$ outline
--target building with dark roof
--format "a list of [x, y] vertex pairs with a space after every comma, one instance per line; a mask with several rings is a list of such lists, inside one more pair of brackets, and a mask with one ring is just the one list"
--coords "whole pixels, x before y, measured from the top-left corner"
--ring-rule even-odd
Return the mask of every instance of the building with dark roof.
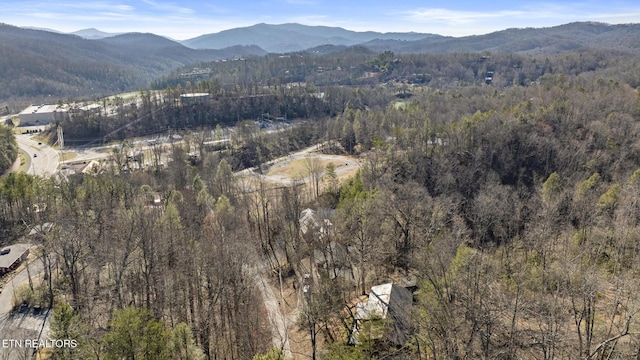
[[181, 94], [180, 97], [180, 103], [183, 105], [192, 104], [203, 103], [207, 102], [211, 94], [207, 93], [189, 93], [187, 94]]
[[381, 340], [387, 341], [395, 345], [403, 345], [409, 340], [409, 331], [411, 315], [411, 308], [413, 300], [413, 295], [407, 288], [391, 283], [372, 286], [367, 302], [359, 302], [356, 307], [355, 321], [353, 325], [352, 334], [348, 342], [357, 346], [359, 334], [365, 323], [376, 319], [382, 320], [384, 329], [377, 329], [375, 337]]
[[3, 276], [7, 273], [11, 271], [16, 269], [22, 262], [26, 260], [29, 254], [30, 244], [13, 244], [15, 245], [8, 246], [4, 248], [0, 251], [0, 276]]

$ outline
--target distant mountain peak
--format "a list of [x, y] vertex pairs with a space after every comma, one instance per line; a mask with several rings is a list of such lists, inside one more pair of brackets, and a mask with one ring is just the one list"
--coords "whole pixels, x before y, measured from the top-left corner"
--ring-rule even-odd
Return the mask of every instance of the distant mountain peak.
[[259, 23], [251, 26], [225, 30], [217, 33], [207, 34], [181, 42], [186, 46], [196, 49], [219, 49], [234, 45], [256, 45], [270, 52], [281, 53], [300, 51], [324, 45], [351, 46], [368, 42], [376, 39], [389, 40], [418, 40], [428, 37], [436, 37], [440, 35], [414, 33], [383, 33], [370, 31], [364, 32], [351, 31], [340, 27], [316, 26], [309, 26], [296, 23], [274, 24]]
[[73, 32], [71, 34], [79, 36], [86, 39], [93, 39], [91, 40], [101, 39], [118, 35], [123, 34], [121, 33], [110, 33], [101, 31], [95, 28], [86, 28], [88, 29], [84, 29]]

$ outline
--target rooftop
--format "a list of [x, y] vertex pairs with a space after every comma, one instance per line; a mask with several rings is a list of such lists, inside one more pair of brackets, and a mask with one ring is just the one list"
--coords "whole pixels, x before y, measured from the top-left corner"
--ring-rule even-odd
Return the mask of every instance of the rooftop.
[[46, 223], [40, 224], [33, 227], [30, 231], [28, 235], [30, 236], [38, 234], [42, 234], [50, 231], [53, 227], [53, 223], [47, 222]]
[[52, 105], [43, 104], [39, 105], [32, 105], [28, 107], [21, 112], [20, 111], [20, 115], [29, 114], [46, 113], [59, 112], [63, 112], [67, 111], [66, 109], [58, 105]]
[[209, 96], [209, 93], [188, 93], [184, 94], [182, 94], [179, 96], [183, 98], [198, 97], [205, 97]]
[[299, 220], [300, 229], [304, 235], [311, 230], [314, 230], [323, 235], [327, 233], [329, 229], [333, 225], [329, 219], [332, 214], [332, 211], [317, 211], [307, 208], [301, 212]]
[[407, 340], [407, 327], [410, 322], [411, 315], [412, 295], [408, 289], [393, 283], [387, 283], [372, 287], [367, 301], [357, 303], [356, 308], [355, 322], [352, 335], [349, 340], [349, 344], [358, 344], [359, 325], [362, 321], [366, 321], [376, 317], [382, 319], [387, 319], [391, 321], [391, 327], [385, 336], [395, 344], [405, 344]]
[[374, 315], [376, 315], [382, 318], [386, 318], [387, 312], [389, 306], [392, 288], [393, 283], [388, 283], [386, 284], [378, 285], [372, 287], [367, 302], [359, 303], [357, 306], [356, 315], [356, 319], [367, 319]]
[[15, 245], [8, 246], [2, 249], [0, 252], [5, 254], [0, 255], [0, 268], [8, 268], [16, 262], [31, 246], [30, 244], [13, 244]]

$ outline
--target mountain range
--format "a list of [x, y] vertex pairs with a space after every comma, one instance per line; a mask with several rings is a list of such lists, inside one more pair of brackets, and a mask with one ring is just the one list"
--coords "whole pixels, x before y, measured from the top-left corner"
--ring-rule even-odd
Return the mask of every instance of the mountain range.
[[314, 50], [309, 53], [327, 53], [357, 45], [375, 52], [392, 51], [396, 53], [435, 53], [480, 52], [523, 53], [542, 55], [588, 48], [603, 49], [636, 53], [640, 50], [640, 24], [616, 25], [582, 22], [546, 28], [509, 29], [489, 34], [456, 38], [424, 33], [389, 33], [348, 31], [343, 28], [294, 24], [273, 25], [261, 24], [208, 34], [180, 42], [157, 35], [146, 33], [112, 34], [93, 29], [87, 29], [68, 34], [39, 29], [26, 29], [0, 23], [0, 76], [5, 86], [0, 88], [0, 99], [41, 97], [96, 96], [135, 89], [146, 88], [151, 81], [182, 66], [221, 59], [278, 53]]
[[145, 88], [157, 77], [179, 67], [200, 62], [254, 55], [261, 55], [267, 52], [256, 46], [236, 46], [223, 49], [191, 49], [179, 43], [154, 34], [129, 33], [94, 40], [86, 39], [76, 35], [31, 29], [25, 29], [9, 25], [0, 24], [0, 77], [4, 86], [0, 87], [0, 99], [23, 98], [35, 98], [81, 96], [98, 96]]
[[[324, 45], [332, 45], [351, 46], [374, 40], [410, 41], [432, 38], [445, 38], [439, 35], [410, 32], [406, 33], [383, 33], [370, 31], [364, 32], [351, 31], [339, 27], [317, 26], [310, 26], [292, 23], [277, 25], [261, 23], [251, 26], [225, 30], [217, 33], [207, 34], [178, 42], [192, 49], [221, 49], [237, 45], [246, 46], [255, 45], [271, 53], [284, 53], [300, 51]], [[88, 28], [70, 33], [86, 39], [98, 40], [123, 34], [103, 32], [94, 28]]]
[[[317, 26], [308, 26], [294, 23], [275, 25], [262, 23], [247, 27], [241, 27], [204, 35], [177, 42], [191, 49], [221, 49], [233, 46], [256, 46], [270, 53], [284, 53], [302, 51], [325, 45], [347, 46], [362, 45], [374, 51], [393, 51], [399, 53], [445, 53], [479, 51], [490, 51], [516, 53], [536, 52], [541, 53], [555, 53], [582, 48], [595, 48], [622, 49], [634, 52], [640, 50], [640, 24], [611, 25], [602, 23], [586, 22], [576, 22], [553, 27], [538, 28], [508, 29], [488, 34], [460, 37], [454, 37], [423, 33], [410, 32], [406, 33], [356, 32], [337, 27]], [[87, 39], [102, 39], [122, 34], [107, 33], [94, 29], [85, 29], [72, 33]]]
[[494, 52], [544, 55], [589, 48], [594, 49], [623, 50], [636, 53], [640, 51], [640, 24], [611, 25], [602, 23], [586, 22], [577, 22], [553, 27], [541, 28], [508, 29], [484, 35], [470, 36], [457, 38], [447, 37], [433, 37], [412, 41], [401, 42], [378, 39], [362, 44], [370, 49], [377, 51], [391, 50], [398, 53], [437, 53], [480, 52], [485, 51]]
[[253, 26], [227, 30], [217, 33], [204, 35], [181, 42], [186, 46], [196, 49], [217, 49], [235, 45], [255, 45], [273, 53], [284, 53], [300, 51], [326, 44], [350, 46], [365, 43], [372, 40], [413, 41], [428, 38], [442, 38], [438, 35], [415, 33], [398, 33], [358, 32], [346, 30], [338, 27], [314, 26], [307, 26], [293, 23], [289, 24], [273, 25], [261, 23]]

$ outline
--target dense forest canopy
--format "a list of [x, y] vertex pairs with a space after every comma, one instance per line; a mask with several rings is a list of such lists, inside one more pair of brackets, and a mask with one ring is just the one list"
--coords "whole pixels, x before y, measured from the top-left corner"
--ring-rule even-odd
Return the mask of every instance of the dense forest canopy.
[[215, 50], [198, 50], [190, 49], [176, 42], [151, 34], [125, 34], [102, 40], [91, 40], [83, 39], [78, 36], [31, 29], [24, 29], [0, 23], [0, 77], [3, 81], [3, 86], [0, 90], [0, 107], [10, 106], [12, 112], [17, 112], [30, 103], [53, 102], [70, 98], [92, 98], [145, 88], [153, 79], [178, 67], [198, 62], [255, 54], [263, 54], [264, 50], [250, 46], [235, 46], [227, 49]]
[[18, 154], [18, 148], [15, 137], [13, 135], [12, 129], [9, 127], [4, 125], [0, 125], [0, 175], [12, 166], [16, 159]]
[[[67, 143], [99, 142], [163, 132], [168, 128], [181, 129], [233, 124], [246, 119], [257, 120], [265, 114], [290, 118], [319, 118], [342, 113], [347, 105], [354, 109], [381, 109], [386, 107], [393, 97], [410, 97], [413, 91], [428, 88], [447, 90], [484, 85], [490, 73], [492, 90], [499, 91], [513, 87], [526, 87], [559, 74], [567, 76], [576, 75], [589, 80], [597, 72], [599, 77], [609, 79], [635, 87], [639, 85], [637, 75], [640, 69], [632, 54], [590, 50], [547, 57], [533, 57], [509, 54], [471, 53], [448, 55], [396, 55], [390, 52], [372, 54], [364, 49], [350, 48], [338, 53], [319, 55], [304, 53], [247, 58], [233, 61], [218, 61], [180, 69], [172, 75], [154, 82], [154, 88], [162, 93], [141, 92], [142, 102], [133, 106], [116, 98], [117, 116], [104, 113], [79, 113], [62, 122]], [[186, 93], [210, 93], [209, 100], [180, 107], [180, 95]]]
[[[624, 53], [588, 51], [541, 57], [483, 53], [420, 55], [371, 54], [350, 49], [330, 55], [297, 54], [248, 58], [243, 61], [199, 64], [209, 72], [186, 76], [188, 68], [155, 83], [164, 96], [142, 91], [140, 106], [121, 105], [116, 114], [73, 115], [61, 123], [69, 140], [120, 138], [158, 131], [168, 126], [182, 129], [237, 124], [228, 148], [203, 150], [199, 161], [187, 162], [188, 145], [173, 144], [166, 168], [127, 172], [116, 166], [95, 175], [77, 175], [58, 180], [16, 176], [0, 180], [0, 215], [7, 233], [16, 234], [44, 221], [57, 225], [41, 236], [43, 262], [55, 265], [58, 276], [34, 290], [33, 303], [70, 303], [72, 311], [60, 304], [54, 324], [66, 323], [74, 329], [81, 348], [58, 358], [122, 358], [152, 343], [155, 355], [179, 357], [180, 351], [192, 351], [194, 358], [279, 358], [282, 352], [271, 349], [274, 333], [261, 298], [260, 273], [268, 273], [275, 290], [296, 300], [279, 304], [283, 309], [303, 303], [289, 333], [300, 341], [294, 345], [314, 359], [398, 358], [403, 359], [632, 358], [640, 346], [640, 300], [637, 283], [640, 216], [640, 69], [634, 57]], [[414, 303], [400, 344], [379, 335], [395, 325], [383, 321], [371, 323], [354, 336], [354, 300], [373, 286], [400, 278], [412, 282]], [[307, 162], [309, 184], [299, 179], [286, 184], [271, 184], [258, 175], [248, 178], [235, 171], [256, 166], [259, 174], [269, 171], [267, 161], [317, 143], [324, 153], [357, 158], [363, 165], [355, 175], [338, 181], [333, 170]], [[286, 131], [266, 134], [250, 121], [267, 113], [306, 120]], [[314, 232], [301, 225], [300, 215], [307, 208], [325, 211], [328, 220]], [[154, 330], [127, 349], [121, 340], [128, 330], [146, 326]], [[185, 105], [175, 101], [184, 92], [210, 92], [205, 103]], [[172, 343], [182, 333], [185, 346], [157, 345]], [[358, 346], [347, 345], [348, 338], [358, 335]], [[346, 266], [352, 277], [337, 274]], [[344, 256], [334, 256], [337, 248], [345, 248]]]
[[[337, 62], [349, 56], [342, 53], [345, 48], [347, 53], [367, 52], [374, 55], [388, 51], [403, 55], [418, 54], [455, 54], [483, 52], [543, 57], [576, 52], [595, 50], [607, 53], [621, 51], [636, 55], [638, 51], [637, 39], [640, 29], [639, 24], [613, 25], [589, 22], [578, 22], [547, 28], [509, 29], [479, 36], [453, 37], [412, 33], [393, 33], [383, 34], [350, 32], [340, 28], [312, 27], [295, 24], [271, 25], [260, 24], [253, 27], [233, 30], [236, 35], [229, 37], [221, 33], [194, 39], [199, 45], [189, 41], [181, 43], [152, 34], [130, 33], [99, 39], [84, 39], [76, 35], [21, 28], [0, 23], [0, 75], [5, 86], [0, 89], [0, 108], [9, 107], [11, 112], [18, 112], [30, 103], [55, 102], [72, 98], [88, 99], [147, 88], [150, 82], [185, 65], [216, 60], [245, 58], [273, 53], [269, 57], [284, 55], [294, 49], [317, 55], [335, 52]], [[271, 83], [310, 76], [306, 81], [325, 84], [338, 80], [342, 83], [354, 83], [352, 79], [348, 80], [330, 69], [322, 77], [312, 76], [317, 69], [310, 68], [308, 72], [301, 75], [298, 68], [288, 74], [272, 73], [273, 79], [261, 79]], [[183, 45], [189, 44], [204, 48], [197, 50]], [[218, 43], [209, 47], [199, 41]], [[345, 66], [338, 64], [331, 69], [340, 67], [346, 71]], [[214, 40], [219, 35], [223, 37], [222, 42]]]

